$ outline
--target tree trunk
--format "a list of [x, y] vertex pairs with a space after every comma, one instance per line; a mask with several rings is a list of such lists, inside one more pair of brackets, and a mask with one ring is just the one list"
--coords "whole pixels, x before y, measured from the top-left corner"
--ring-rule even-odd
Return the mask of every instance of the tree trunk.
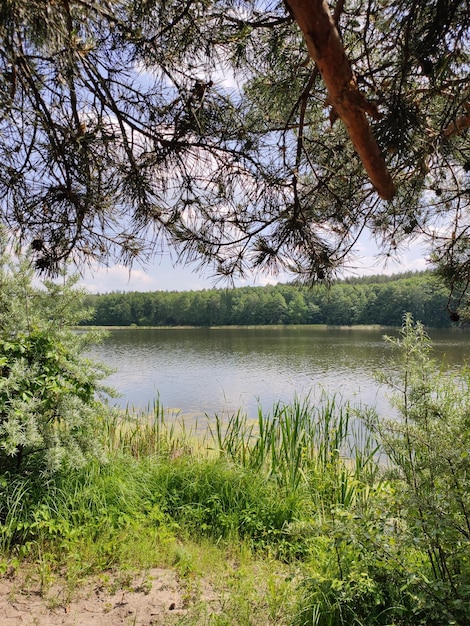
[[334, 109], [345, 125], [352, 142], [372, 183], [381, 197], [386, 200], [391, 200], [396, 193], [396, 189], [378, 145], [373, 135], [365, 113], [377, 118], [379, 114], [375, 105], [368, 102], [358, 88], [356, 80], [344, 50], [340, 36], [331, 14], [326, 0], [285, 0], [293, 16], [304, 35], [311, 58], [315, 61], [328, 90], [328, 102]]

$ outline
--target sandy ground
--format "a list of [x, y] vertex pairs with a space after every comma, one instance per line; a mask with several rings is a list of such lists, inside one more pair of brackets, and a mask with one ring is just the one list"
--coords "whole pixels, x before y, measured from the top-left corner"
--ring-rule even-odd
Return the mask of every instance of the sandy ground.
[[151, 569], [142, 574], [130, 576], [125, 581], [120, 575], [119, 580], [111, 573], [91, 579], [79, 585], [69, 592], [66, 587], [54, 584], [45, 592], [41, 593], [41, 586], [38, 577], [11, 573], [0, 578], [0, 626], [121, 626], [158, 626], [170, 624], [198, 624], [196, 614], [217, 612], [218, 603], [214, 591], [208, 586], [198, 584], [196, 589], [185, 581], [181, 581], [174, 571], [163, 569]]

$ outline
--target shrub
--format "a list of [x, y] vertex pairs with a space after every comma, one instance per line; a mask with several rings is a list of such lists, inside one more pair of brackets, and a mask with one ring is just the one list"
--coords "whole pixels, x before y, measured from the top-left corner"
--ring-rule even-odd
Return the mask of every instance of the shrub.
[[348, 506], [335, 506], [326, 512], [322, 528], [318, 529], [316, 548], [307, 567], [303, 584], [304, 595], [296, 623], [300, 626], [323, 626], [349, 624], [414, 625], [467, 624], [470, 594], [470, 380], [468, 371], [453, 373], [440, 371], [431, 357], [431, 342], [422, 325], [406, 315], [400, 338], [386, 338], [399, 353], [391, 365], [379, 378], [393, 389], [392, 402], [399, 414], [389, 421], [369, 411], [366, 424], [377, 440], [388, 460], [381, 482], [375, 482], [366, 502], [357, 501]]
[[470, 381], [469, 371], [453, 372], [440, 371], [431, 356], [432, 344], [422, 325], [414, 322], [409, 314], [405, 316], [400, 339], [386, 338], [400, 353], [389, 374], [382, 374], [382, 380], [393, 388], [392, 402], [401, 414], [399, 420], [377, 420], [372, 424], [392, 464], [392, 477], [397, 489], [397, 502], [400, 512], [401, 523], [397, 526], [396, 539], [407, 552], [418, 549], [423, 558], [423, 566], [417, 575], [413, 588], [424, 623], [467, 623], [470, 597]]
[[101, 454], [94, 427], [99, 407], [96, 395], [101, 389], [99, 381], [108, 372], [82, 356], [83, 351], [98, 338], [97, 333], [74, 332], [71, 328], [90, 313], [81, 306], [85, 293], [76, 286], [77, 277], [62, 277], [61, 282], [44, 281], [41, 287], [34, 286], [34, 274], [27, 260], [23, 258], [13, 260], [4, 252], [0, 252], [0, 472], [24, 473], [29, 472], [54, 472], [63, 465], [76, 466], [83, 463], [88, 455]]

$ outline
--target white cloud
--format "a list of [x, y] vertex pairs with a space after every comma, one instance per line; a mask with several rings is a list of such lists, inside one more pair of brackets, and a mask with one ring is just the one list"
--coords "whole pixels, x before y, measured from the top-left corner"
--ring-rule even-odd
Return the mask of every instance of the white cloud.
[[354, 276], [364, 276], [382, 274], [390, 275], [410, 271], [423, 271], [430, 268], [426, 259], [428, 248], [424, 238], [417, 237], [412, 243], [405, 247], [398, 249], [394, 255], [388, 257], [380, 249], [374, 240], [365, 234], [361, 237], [357, 243], [354, 256], [345, 266], [341, 274], [343, 277]]
[[114, 291], [183, 291], [198, 290], [213, 287], [214, 281], [210, 277], [197, 274], [188, 267], [174, 267], [170, 259], [166, 258], [158, 261], [143, 268], [134, 268], [130, 269], [121, 264], [117, 264], [109, 267], [98, 267], [85, 271], [80, 284], [91, 293], [104, 293]]
[[356, 263], [352, 262], [347, 265], [341, 273], [344, 277], [351, 276], [365, 276], [383, 274], [389, 275], [411, 271], [423, 271], [430, 268], [425, 258], [418, 250], [410, 249], [399, 254], [395, 257], [384, 258], [376, 255], [367, 254], [358, 258]]
[[[210, 270], [203, 272], [196, 271], [195, 266], [174, 265], [168, 252], [146, 266], [130, 269], [119, 263], [109, 267], [97, 267], [84, 273], [81, 283], [90, 293], [104, 293], [114, 291], [193, 291], [225, 286], [224, 283], [217, 282]], [[422, 271], [429, 267], [425, 258], [425, 250], [423, 242], [418, 241], [412, 246], [399, 252], [395, 258], [384, 258], [373, 241], [365, 237], [358, 242], [355, 258], [346, 265], [340, 275], [341, 277], [399, 273], [409, 271]], [[261, 286], [292, 281], [293, 276], [285, 272], [275, 275], [259, 273], [235, 281], [235, 286]]]
[[118, 264], [110, 267], [102, 267], [87, 271], [79, 283], [93, 293], [100, 293], [114, 291], [126, 291], [131, 290], [146, 291], [156, 289], [152, 284], [152, 277], [142, 270], [130, 270], [122, 265]]

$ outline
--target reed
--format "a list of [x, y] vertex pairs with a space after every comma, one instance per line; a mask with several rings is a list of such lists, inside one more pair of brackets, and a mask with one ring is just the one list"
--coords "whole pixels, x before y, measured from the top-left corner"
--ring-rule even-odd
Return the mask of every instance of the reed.
[[129, 455], [138, 459], [151, 456], [174, 457], [189, 452], [193, 443], [196, 439], [197, 421], [189, 428], [179, 412], [166, 410], [157, 398], [152, 405], [143, 410], [137, 410], [127, 407], [124, 411], [118, 410], [112, 410], [103, 420], [100, 425], [103, 429], [104, 438], [108, 452], [112, 454], [120, 453]]
[[208, 423], [208, 432], [211, 438], [213, 447], [219, 455], [244, 468], [260, 472], [273, 479], [288, 491], [311, 484], [312, 476], [322, 476], [326, 473], [337, 475], [342, 501], [350, 500], [352, 479], [359, 480], [367, 474], [367, 483], [377, 476], [377, 465], [374, 459], [377, 448], [370, 435], [365, 435], [360, 424], [350, 419], [353, 412], [348, 404], [338, 403], [335, 397], [331, 398], [323, 394], [315, 405], [310, 397], [303, 399], [297, 398], [290, 404], [275, 403], [271, 413], [265, 414], [259, 408], [257, 420], [249, 420], [247, 416], [239, 411], [225, 421], [216, 414], [213, 423]]

